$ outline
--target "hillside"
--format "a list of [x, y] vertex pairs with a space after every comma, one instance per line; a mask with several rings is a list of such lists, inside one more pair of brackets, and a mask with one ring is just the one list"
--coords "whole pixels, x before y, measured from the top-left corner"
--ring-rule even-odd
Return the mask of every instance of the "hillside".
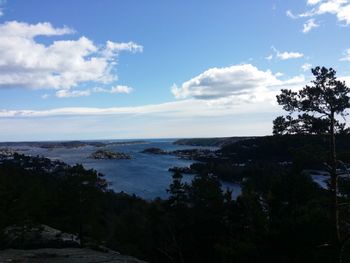
[[175, 141], [174, 144], [180, 145], [197, 146], [219, 147], [221, 147], [225, 145], [234, 143], [240, 141], [250, 139], [256, 137], [219, 137], [215, 138], [192, 138], [180, 139]]

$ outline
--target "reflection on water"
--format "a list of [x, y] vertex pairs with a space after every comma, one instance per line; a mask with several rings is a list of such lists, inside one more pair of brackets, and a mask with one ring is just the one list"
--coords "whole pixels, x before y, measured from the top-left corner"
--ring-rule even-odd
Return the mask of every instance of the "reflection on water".
[[[141, 151], [147, 148], [154, 147], [160, 148], [167, 151], [194, 148], [200, 148], [198, 147], [184, 146], [172, 144], [174, 140], [149, 140], [145, 143], [139, 144], [115, 145], [111, 145], [101, 148], [97, 148], [92, 146], [88, 146], [77, 148], [61, 148], [47, 149], [32, 147], [25, 147], [29, 150], [23, 151], [24, 154], [41, 155], [53, 159], [61, 160], [71, 165], [79, 163], [88, 169], [94, 169], [105, 175], [105, 177], [111, 184], [111, 188], [117, 192], [123, 191], [129, 194], [134, 194], [146, 199], [152, 199], [157, 197], [166, 198], [167, 194], [166, 190], [172, 180], [172, 174], [167, 170], [171, 167], [176, 166], [182, 167], [191, 165], [193, 161], [181, 159], [175, 156], [167, 155], [156, 155], [141, 153]], [[97, 160], [89, 158], [90, 154], [98, 149], [106, 149], [126, 153], [132, 156], [132, 160]], [[230, 183], [223, 183], [223, 190], [230, 188], [233, 192], [234, 197], [240, 194], [240, 189], [239, 185]], [[191, 175], [184, 175], [184, 182], [190, 182], [194, 176]]]

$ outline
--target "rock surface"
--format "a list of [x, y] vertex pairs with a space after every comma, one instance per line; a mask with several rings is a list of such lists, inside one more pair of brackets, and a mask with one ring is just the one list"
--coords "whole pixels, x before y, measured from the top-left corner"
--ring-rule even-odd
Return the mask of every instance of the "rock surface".
[[93, 246], [82, 248], [80, 248], [80, 242], [77, 236], [66, 233], [46, 225], [34, 225], [32, 226], [11, 226], [6, 228], [3, 233], [3, 247], [8, 248], [9, 249], [0, 250], [0, 263], [32, 263], [36, 262], [41, 263], [100, 263], [117, 263], [121, 262], [126, 263], [140, 263], [145, 262], [129, 256], [125, 256], [101, 246]]
[[0, 263], [7, 263], [11, 262], [16, 263], [103, 263], [145, 263], [145, 262], [132, 257], [122, 255], [114, 251], [104, 252], [95, 251], [91, 249], [85, 248], [66, 248], [62, 249], [44, 248], [46, 249], [25, 250], [21, 250], [9, 249], [0, 251]]
[[118, 152], [114, 152], [106, 150], [99, 150], [91, 154], [90, 158], [97, 159], [114, 159], [118, 160], [125, 159], [131, 159], [131, 157], [129, 154]]
[[76, 235], [66, 233], [46, 225], [33, 225], [31, 226], [12, 226], [5, 228], [3, 233], [4, 237], [3, 243], [10, 248], [28, 248], [51, 247], [76, 247], [80, 246], [80, 242]]

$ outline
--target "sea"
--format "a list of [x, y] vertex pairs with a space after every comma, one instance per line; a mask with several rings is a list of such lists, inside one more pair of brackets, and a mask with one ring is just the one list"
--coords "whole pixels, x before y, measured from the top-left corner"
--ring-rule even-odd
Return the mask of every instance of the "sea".
[[[112, 144], [105, 147], [86, 146], [75, 148], [44, 148], [21, 145], [16, 145], [16, 151], [20, 152], [27, 155], [38, 155], [46, 157], [53, 160], [60, 160], [70, 165], [81, 164], [87, 169], [93, 169], [103, 174], [105, 179], [110, 183], [110, 188], [117, 192], [124, 192], [129, 194], [133, 194], [147, 200], [152, 200], [158, 197], [164, 199], [168, 197], [167, 190], [172, 181], [172, 173], [167, 170], [173, 166], [182, 167], [189, 167], [194, 161], [180, 158], [173, 155], [159, 155], [144, 153], [141, 152], [147, 148], [156, 147], [166, 151], [200, 148], [215, 150], [215, 147], [205, 147], [178, 145], [174, 144], [175, 139], [152, 139], [148, 140], [143, 140], [137, 143], [127, 140], [122, 140], [123, 144]], [[101, 160], [89, 158], [90, 155], [97, 150], [108, 150], [126, 153], [132, 156], [132, 159], [124, 160], [109, 160], [103, 159]], [[239, 184], [229, 182], [221, 181], [223, 192], [227, 189], [231, 190], [234, 199], [241, 194], [241, 188]], [[183, 182], [190, 183], [194, 177], [194, 175], [183, 174]], [[110, 140], [108, 141], [99, 141], [106, 143], [121, 142], [121, 140]]]

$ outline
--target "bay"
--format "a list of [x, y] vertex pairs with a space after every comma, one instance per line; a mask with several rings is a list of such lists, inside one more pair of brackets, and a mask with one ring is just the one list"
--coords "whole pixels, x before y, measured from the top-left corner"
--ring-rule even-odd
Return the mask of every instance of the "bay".
[[[216, 149], [212, 147], [204, 147], [177, 145], [173, 144], [174, 139], [152, 139], [137, 143], [133, 143], [133, 141], [123, 140], [124, 144], [111, 144], [104, 147], [87, 146], [75, 148], [67, 148], [63, 147], [57, 148], [24, 147], [22, 153], [32, 155], [38, 155], [53, 159], [60, 160], [70, 165], [81, 164], [87, 169], [93, 169], [103, 174], [108, 182], [110, 182], [110, 188], [117, 192], [124, 192], [130, 194], [134, 194], [142, 198], [149, 200], [159, 197], [164, 199], [168, 197], [167, 189], [172, 181], [172, 173], [167, 170], [171, 167], [189, 167], [194, 161], [180, 158], [173, 155], [160, 155], [141, 153], [146, 148], [156, 147], [166, 151], [189, 149], [197, 148]], [[126, 153], [133, 157], [129, 160], [100, 160], [89, 158], [92, 153], [99, 149]], [[223, 190], [230, 189], [234, 199], [240, 194], [240, 185], [227, 182], [222, 182], [222, 186]], [[183, 181], [189, 183], [193, 179], [193, 175], [188, 175], [184, 174]], [[119, 140], [111, 140], [109, 141], [99, 141], [106, 143], [122, 142]]]

